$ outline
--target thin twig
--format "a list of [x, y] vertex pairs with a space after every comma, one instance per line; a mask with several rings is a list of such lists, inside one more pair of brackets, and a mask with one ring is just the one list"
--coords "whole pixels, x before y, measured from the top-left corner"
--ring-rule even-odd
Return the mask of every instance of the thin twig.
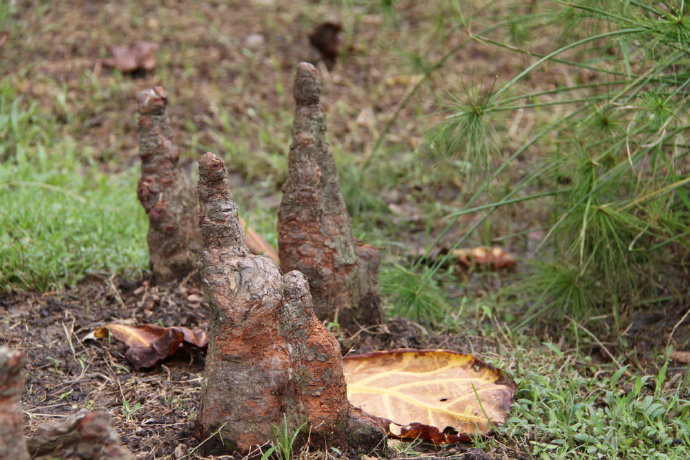
[[667, 342], [667, 347], [669, 346], [672, 340], [672, 338], [676, 330], [685, 320], [690, 314], [690, 308], [689, 308], [680, 320], [676, 323], [672, 329]]

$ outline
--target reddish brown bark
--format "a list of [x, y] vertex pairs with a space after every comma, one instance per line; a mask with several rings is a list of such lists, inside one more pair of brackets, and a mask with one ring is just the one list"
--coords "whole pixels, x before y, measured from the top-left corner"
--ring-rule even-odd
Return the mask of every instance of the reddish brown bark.
[[40, 426], [35, 434], [29, 441], [29, 450], [33, 456], [50, 456], [50, 458], [76, 458], [84, 460], [134, 460], [135, 456], [120, 444], [119, 436], [112, 425], [111, 417], [106, 413], [101, 411], [90, 412], [85, 410], [81, 411], [56, 423], [51, 423]]
[[297, 106], [293, 126], [293, 142], [290, 150], [288, 178], [284, 188], [278, 217], [279, 255], [283, 271], [298, 270], [306, 275], [314, 301], [314, 309], [319, 319], [326, 321], [337, 321], [342, 329], [353, 333], [360, 327], [382, 323], [382, 316], [378, 286], [378, 272], [380, 257], [377, 249], [371, 246], [358, 244], [352, 236], [351, 221], [339, 188], [339, 181], [334, 161], [325, 141], [326, 121], [320, 102], [320, 88], [316, 70], [310, 63], [300, 63], [297, 69], [293, 91]]
[[20, 404], [20, 400], [24, 385], [24, 378], [25, 358], [21, 352], [10, 350], [4, 347], [0, 347], [0, 459], [26, 460], [30, 458], [24, 441], [23, 416]]
[[330, 446], [352, 447], [362, 451], [369, 451], [383, 444], [384, 432], [367, 421], [348, 403], [338, 342], [314, 316], [307, 280], [301, 273], [295, 271], [282, 275], [276, 263], [264, 256], [253, 255], [245, 244], [236, 206], [231, 195], [227, 170], [219, 157], [207, 152], [200, 161], [200, 180], [198, 188], [200, 215], [199, 219], [203, 242], [199, 263], [200, 276], [212, 310], [209, 327], [209, 343], [202, 394], [200, 420], [205, 434], [218, 433], [208, 444], [207, 451], [214, 452], [238, 449], [246, 453], [252, 446], [264, 444], [272, 438], [273, 425], [280, 425], [284, 416], [297, 425], [308, 421], [310, 442], [315, 443], [327, 441]]
[[151, 266], [156, 282], [161, 283], [182, 279], [196, 268], [196, 255], [200, 242], [200, 237], [196, 220], [196, 205], [193, 186], [189, 177], [178, 168], [179, 152], [173, 140], [166, 113], [168, 100], [165, 90], [160, 86], [140, 92], [138, 96], [140, 157], [142, 161], [142, 173], [137, 189], [138, 197], [148, 216], [150, 225], [147, 237]]

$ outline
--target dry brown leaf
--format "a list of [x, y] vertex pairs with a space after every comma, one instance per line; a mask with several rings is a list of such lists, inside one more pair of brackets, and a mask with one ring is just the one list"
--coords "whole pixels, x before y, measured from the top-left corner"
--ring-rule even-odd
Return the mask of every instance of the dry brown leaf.
[[510, 254], [506, 252], [500, 247], [495, 246], [491, 248], [487, 247], [479, 247], [471, 249], [457, 249], [450, 252], [461, 264], [468, 268], [475, 267], [491, 269], [497, 270], [512, 267], [516, 264], [515, 258]]
[[277, 263], [279, 263], [279, 257], [275, 249], [261, 236], [255, 231], [247, 225], [245, 221], [240, 216], [240, 224], [243, 228], [245, 233], [245, 242], [252, 253], [258, 255], [264, 255], [270, 258]]
[[1, 31], [0, 34], [0, 47], [4, 46], [7, 42], [9, 38], [9, 33], [6, 31]]
[[104, 60], [103, 64], [109, 67], [115, 68], [124, 73], [130, 73], [139, 70], [152, 70], [156, 64], [155, 52], [160, 48], [158, 44], [150, 42], [139, 41], [128, 45], [111, 47], [111, 51], [112, 57]]
[[501, 371], [468, 354], [462, 354], [445, 350], [422, 350], [402, 349], [398, 350], [375, 352], [345, 357], [343, 362], [350, 402], [371, 415], [385, 419], [395, 426], [389, 428], [389, 436], [405, 439], [420, 439], [437, 444], [450, 443], [469, 440], [470, 435], [489, 433], [494, 425], [504, 422], [513, 400], [517, 384], [504, 378]]
[[321, 24], [316, 27], [309, 36], [310, 44], [319, 51], [328, 69], [332, 70], [336, 60], [340, 53], [343, 41], [342, 26], [338, 23], [328, 21]]
[[673, 351], [670, 356], [671, 359], [675, 361], [679, 362], [683, 364], [690, 364], [690, 351]]
[[200, 348], [207, 347], [208, 339], [206, 332], [200, 329], [193, 330], [183, 327], [163, 327], [151, 324], [145, 324], [132, 326], [121, 324], [108, 324], [87, 335], [86, 339], [96, 339], [105, 338], [109, 335], [119, 341], [124, 343], [128, 348], [125, 355], [128, 360], [138, 366], [146, 368], [151, 367], [160, 361], [174, 354], [185, 344], [192, 345]]
[[398, 75], [389, 77], [385, 81], [386, 86], [392, 87], [395, 86], [411, 86], [416, 84], [425, 77], [423, 74], [405, 74], [403, 75]]

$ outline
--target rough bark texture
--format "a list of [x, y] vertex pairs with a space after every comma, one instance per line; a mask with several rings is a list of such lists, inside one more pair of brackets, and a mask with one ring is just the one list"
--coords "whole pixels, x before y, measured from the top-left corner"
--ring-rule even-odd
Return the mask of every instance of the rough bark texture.
[[24, 385], [24, 377], [25, 359], [22, 353], [17, 351], [12, 351], [4, 347], [0, 347], [0, 460], [26, 460], [30, 459], [24, 440], [23, 416], [20, 404], [20, 400]]
[[119, 437], [112, 425], [111, 417], [106, 413], [101, 411], [90, 412], [83, 409], [76, 414], [70, 416], [56, 423], [51, 423], [40, 426], [35, 435], [29, 440], [29, 450], [32, 456], [48, 456], [52, 458], [76, 458], [84, 460], [135, 460], [135, 456], [120, 444]]
[[202, 393], [200, 421], [206, 435], [217, 433], [212, 442], [207, 443], [207, 452], [217, 453], [234, 449], [246, 452], [253, 446], [264, 444], [272, 438], [273, 426], [281, 424], [284, 416], [296, 426], [308, 421], [310, 443], [327, 442], [329, 446], [351, 447], [359, 451], [369, 451], [384, 445], [384, 432], [373, 425], [348, 403], [338, 342], [314, 316], [307, 280], [301, 273], [295, 271], [282, 275], [276, 263], [264, 256], [253, 255], [245, 244], [237, 210], [229, 189], [228, 173], [221, 159], [208, 152], [200, 160], [200, 182], [198, 188], [200, 212], [199, 220], [203, 241], [199, 259], [200, 276], [212, 310], [209, 327], [209, 343]]
[[150, 225], [147, 237], [151, 266], [156, 282], [163, 283], [184, 278], [196, 268], [196, 256], [200, 243], [200, 237], [196, 219], [196, 205], [193, 186], [189, 177], [178, 168], [179, 152], [173, 140], [166, 113], [167, 97], [165, 90], [160, 86], [140, 92], [138, 96], [140, 157], [142, 161], [142, 174], [138, 186], [138, 197], [148, 216]]
[[344, 331], [354, 332], [361, 326], [380, 324], [382, 319], [378, 286], [378, 270], [381, 256], [373, 246], [357, 244], [352, 235], [351, 221], [339, 189], [339, 181], [334, 161], [325, 141], [325, 116], [320, 103], [320, 88], [316, 71], [312, 64], [302, 63], [298, 66], [294, 86], [294, 97], [297, 104], [293, 126], [293, 142], [290, 150], [288, 178], [284, 188], [278, 217], [279, 255], [282, 271], [299, 270], [307, 276], [314, 301], [314, 309], [319, 320], [336, 321]]

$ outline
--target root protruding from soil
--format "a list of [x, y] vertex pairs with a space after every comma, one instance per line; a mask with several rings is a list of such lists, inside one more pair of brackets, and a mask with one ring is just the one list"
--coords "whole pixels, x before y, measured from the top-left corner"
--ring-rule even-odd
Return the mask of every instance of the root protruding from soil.
[[199, 221], [203, 242], [199, 260], [200, 277], [212, 311], [209, 327], [209, 345], [201, 397], [200, 422], [206, 436], [215, 435], [206, 445], [206, 452], [218, 453], [235, 449], [246, 453], [253, 447], [271, 441], [275, 427], [287, 422], [294, 428], [304, 425], [310, 444], [334, 446], [368, 452], [385, 445], [385, 434], [348, 403], [339, 346], [335, 338], [314, 315], [308, 281], [302, 273], [294, 271], [282, 275], [278, 265], [267, 257], [251, 254], [245, 243], [236, 206], [229, 188], [229, 176], [221, 158], [207, 152], [200, 161], [200, 179], [198, 190], [200, 209]]
[[26, 364], [26, 359], [21, 352], [11, 350], [5, 347], [0, 347], [0, 459], [29, 460], [29, 454], [23, 437], [24, 433], [23, 414], [20, 405], [21, 396], [24, 389], [24, 371]]
[[135, 456], [128, 450], [120, 444], [120, 439], [112, 423], [111, 417], [105, 411], [88, 411], [84, 409], [56, 423], [50, 423], [40, 426], [37, 432], [29, 441], [29, 450], [33, 457], [40, 456], [47, 456], [51, 458], [77, 458], [87, 460], [135, 460]]
[[141, 91], [138, 96], [140, 157], [142, 162], [142, 173], [137, 190], [138, 197], [148, 216], [150, 225], [147, 237], [151, 267], [156, 283], [163, 283], [183, 279], [196, 268], [196, 256], [200, 243], [199, 231], [196, 222], [196, 205], [193, 186], [191, 180], [185, 172], [178, 167], [179, 152], [173, 138], [166, 113], [168, 101], [166, 92], [161, 86]]
[[296, 106], [289, 160], [288, 178], [284, 188], [278, 217], [279, 253], [282, 271], [298, 270], [306, 275], [314, 301], [314, 311], [321, 321], [337, 322], [342, 331], [355, 332], [361, 327], [381, 324], [383, 320], [378, 286], [379, 252], [373, 246], [358, 244], [352, 234], [351, 220], [339, 188], [339, 180], [334, 160], [325, 141], [326, 121], [320, 102], [320, 87], [316, 69], [310, 63], [300, 63], [297, 69], [293, 90]]

